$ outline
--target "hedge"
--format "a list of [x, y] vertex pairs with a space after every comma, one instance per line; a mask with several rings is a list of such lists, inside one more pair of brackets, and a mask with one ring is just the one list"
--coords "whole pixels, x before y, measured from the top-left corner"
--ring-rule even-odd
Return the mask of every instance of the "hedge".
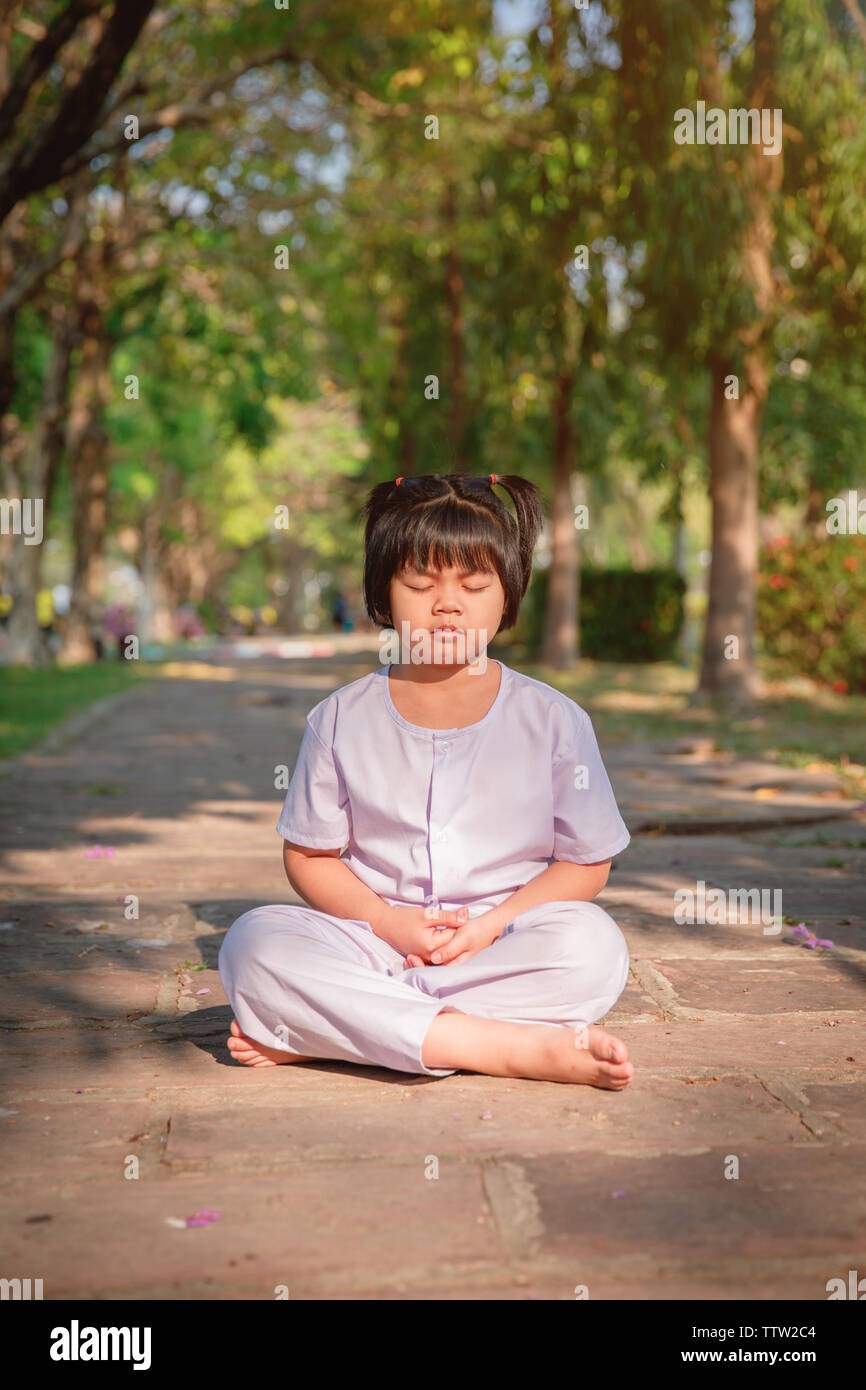
[[[579, 625], [581, 655], [594, 659], [627, 662], [646, 662], [675, 659], [684, 619], [685, 580], [676, 570], [661, 568], [641, 571], [584, 567], [580, 573]], [[537, 656], [541, 646], [549, 570], [541, 570], [534, 574], [514, 629], [503, 635], [509, 640], [525, 644], [531, 656]]]

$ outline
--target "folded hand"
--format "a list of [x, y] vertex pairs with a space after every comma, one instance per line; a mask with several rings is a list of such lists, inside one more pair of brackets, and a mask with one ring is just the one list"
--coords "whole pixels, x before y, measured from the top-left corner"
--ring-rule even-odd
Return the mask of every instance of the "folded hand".
[[[430, 963], [435, 965], [460, 964], [469, 959], [491, 944], [500, 936], [503, 923], [490, 911], [471, 919], [454, 931], [449, 940], [441, 945], [437, 945], [430, 958]], [[410, 954], [406, 958], [407, 968], [427, 964], [417, 955]]]

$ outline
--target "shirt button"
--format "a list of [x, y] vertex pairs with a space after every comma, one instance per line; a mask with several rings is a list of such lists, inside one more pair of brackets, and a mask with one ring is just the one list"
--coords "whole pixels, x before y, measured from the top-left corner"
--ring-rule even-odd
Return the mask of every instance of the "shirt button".
[[443, 841], [447, 840], [447, 832], [438, 829], [435, 833], [435, 839], [439, 841]]

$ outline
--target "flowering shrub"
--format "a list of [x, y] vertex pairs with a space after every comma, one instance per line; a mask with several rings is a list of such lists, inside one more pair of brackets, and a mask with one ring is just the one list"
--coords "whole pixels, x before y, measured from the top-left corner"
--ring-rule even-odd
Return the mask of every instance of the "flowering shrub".
[[129, 634], [137, 633], [137, 618], [135, 612], [123, 604], [118, 602], [110, 605], [106, 608], [103, 617], [103, 629], [107, 636], [120, 640]]
[[180, 638], [189, 639], [196, 638], [204, 635], [205, 629], [197, 612], [192, 604], [184, 604], [175, 611], [172, 619], [174, 630]]
[[761, 554], [758, 593], [758, 624], [765, 654], [773, 658], [781, 675], [807, 675], [841, 693], [853, 692], [866, 693], [866, 540], [856, 537], [829, 535], [795, 542], [786, 536], [767, 547]]

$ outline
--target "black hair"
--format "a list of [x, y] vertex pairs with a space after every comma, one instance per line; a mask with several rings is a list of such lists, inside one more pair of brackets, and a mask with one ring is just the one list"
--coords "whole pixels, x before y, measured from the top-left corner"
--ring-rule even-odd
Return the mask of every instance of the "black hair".
[[530, 580], [534, 546], [543, 523], [540, 488], [519, 475], [494, 475], [514, 502], [516, 517], [496, 495], [490, 478], [434, 474], [378, 483], [370, 492], [364, 505], [365, 524], [364, 602], [371, 621], [386, 627], [393, 627], [389, 597], [391, 578], [410, 564], [424, 570], [430, 561], [439, 569], [455, 565], [466, 569], [498, 573], [505, 593], [505, 604], [498, 632], [513, 625]]

